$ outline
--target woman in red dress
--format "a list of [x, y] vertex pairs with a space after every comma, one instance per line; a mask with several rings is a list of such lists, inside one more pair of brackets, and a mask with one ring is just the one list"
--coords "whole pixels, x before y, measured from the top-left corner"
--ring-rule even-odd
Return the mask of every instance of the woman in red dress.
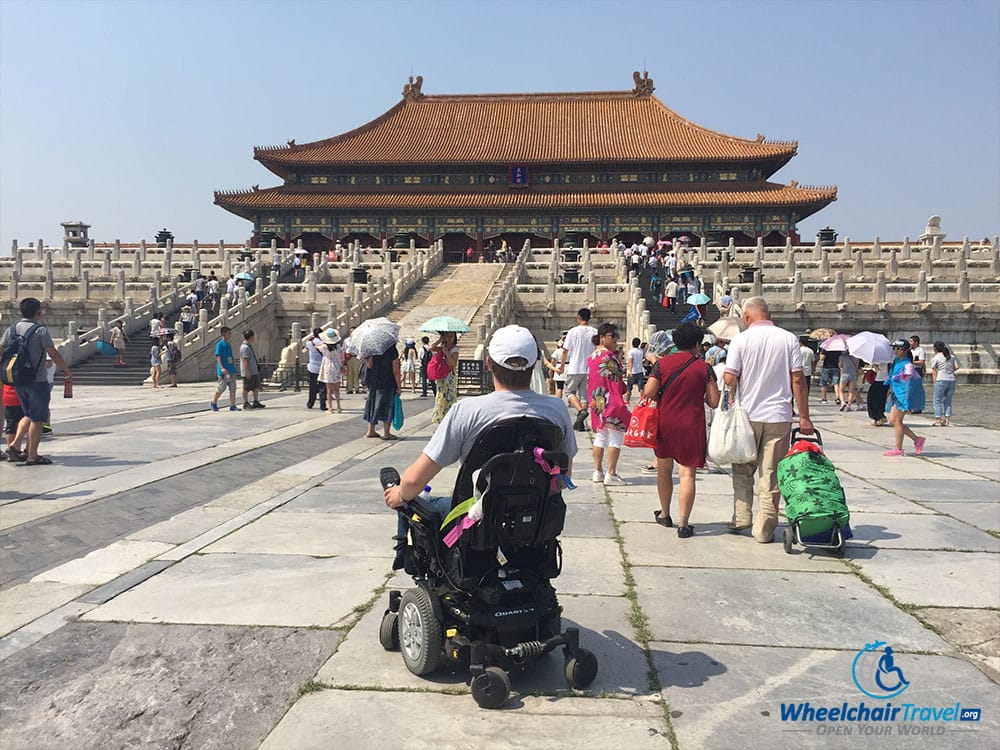
[[659, 419], [655, 452], [657, 459], [657, 486], [660, 508], [655, 514], [657, 522], [667, 526], [674, 526], [669, 512], [673, 489], [672, 476], [674, 461], [679, 465], [679, 502], [680, 510], [678, 533], [679, 538], [690, 538], [694, 532], [689, 520], [695, 497], [696, 469], [705, 465], [707, 448], [706, 426], [704, 404], [714, 408], [718, 404], [720, 396], [713, 369], [700, 358], [704, 332], [698, 325], [687, 322], [673, 331], [673, 342], [678, 351], [660, 359], [654, 365], [642, 395], [659, 401]]

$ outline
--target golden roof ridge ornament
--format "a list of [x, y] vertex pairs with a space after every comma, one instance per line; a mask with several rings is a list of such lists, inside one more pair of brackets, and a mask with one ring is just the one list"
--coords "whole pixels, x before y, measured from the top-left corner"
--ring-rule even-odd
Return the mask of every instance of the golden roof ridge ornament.
[[417, 76], [415, 80], [412, 75], [408, 77], [408, 82], [404, 86], [402, 92], [404, 99], [408, 101], [415, 101], [422, 98], [421, 85], [422, 87], [423, 80], [422, 76]]
[[648, 72], [644, 70], [641, 75], [639, 71], [633, 71], [633, 78], [635, 85], [632, 92], [635, 96], [647, 96], [651, 95], [655, 89], [653, 79], [649, 77]]

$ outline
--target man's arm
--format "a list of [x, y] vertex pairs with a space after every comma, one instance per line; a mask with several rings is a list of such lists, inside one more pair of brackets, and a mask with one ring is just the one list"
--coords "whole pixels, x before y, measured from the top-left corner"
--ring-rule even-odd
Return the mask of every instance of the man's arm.
[[[65, 379], [72, 379], [72, 375], [69, 367], [56, 348], [54, 346], [46, 348], [46, 352], [52, 360], [54, 364], [60, 368], [63, 371]], [[0, 349], [0, 356], [2, 356], [2, 349]]]
[[432, 460], [422, 452], [419, 457], [402, 473], [400, 485], [387, 488], [384, 492], [386, 505], [390, 508], [397, 509], [413, 499], [422, 492], [424, 488], [443, 467]]
[[730, 389], [730, 400], [734, 399], [737, 391], [739, 376], [734, 372], [727, 370], [724, 373], [723, 378], [724, 384]]
[[808, 392], [805, 378], [802, 371], [794, 371], [790, 373], [792, 390], [794, 399], [799, 416], [799, 428], [802, 433], [808, 435], [814, 433], [814, 428], [810, 418], [808, 399]]

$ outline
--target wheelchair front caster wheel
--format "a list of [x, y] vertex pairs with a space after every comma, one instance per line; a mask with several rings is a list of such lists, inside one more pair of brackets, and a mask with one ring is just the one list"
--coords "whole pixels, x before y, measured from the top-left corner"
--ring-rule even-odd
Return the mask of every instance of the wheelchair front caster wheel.
[[471, 683], [471, 690], [473, 698], [480, 707], [488, 709], [498, 708], [505, 703], [510, 694], [511, 686], [509, 675], [502, 669], [497, 667], [487, 667], [483, 673], [474, 677]]
[[386, 651], [398, 651], [400, 646], [398, 617], [397, 613], [389, 611], [384, 614], [379, 631], [379, 642]]
[[590, 685], [596, 677], [598, 672], [598, 664], [596, 656], [590, 651], [586, 649], [579, 649], [575, 654], [566, 660], [564, 671], [565, 677], [570, 686], [575, 689], [584, 689]]
[[784, 551], [788, 554], [792, 554], [794, 543], [794, 536], [793, 531], [789, 528], [784, 529], [783, 542]]

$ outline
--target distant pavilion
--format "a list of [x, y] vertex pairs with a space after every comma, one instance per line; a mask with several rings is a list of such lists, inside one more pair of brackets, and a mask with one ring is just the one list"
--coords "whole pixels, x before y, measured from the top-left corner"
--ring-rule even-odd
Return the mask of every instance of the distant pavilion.
[[686, 235], [696, 244], [704, 235], [712, 241], [782, 245], [789, 238], [798, 243], [796, 224], [836, 199], [836, 187], [811, 187], [768, 181], [797, 151], [797, 142], [739, 138], [704, 128], [676, 114], [655, 97], [652, 78], [635, 72], [632, 90], [605, 92], [460, 95], [430, 95], [422, 93], [422, 77], [410, 78], [398, 103], [376, 119], [346, 133], [316, 142], [254, 149], [254, 157], [284, 182], [272, 188], [215, 192], [215, 204], [252, 222], [255, 244], [302, 242], [311, 251], [357, 240], [372, 245], [414, 240], [419, 248], [441, 238], [449, 254], [503, 240], [516, 249], [528, 238], [535, 246], [555, 240], [595, 243], [617, 237], [629, 243], [649, 234], [658, 240]]

